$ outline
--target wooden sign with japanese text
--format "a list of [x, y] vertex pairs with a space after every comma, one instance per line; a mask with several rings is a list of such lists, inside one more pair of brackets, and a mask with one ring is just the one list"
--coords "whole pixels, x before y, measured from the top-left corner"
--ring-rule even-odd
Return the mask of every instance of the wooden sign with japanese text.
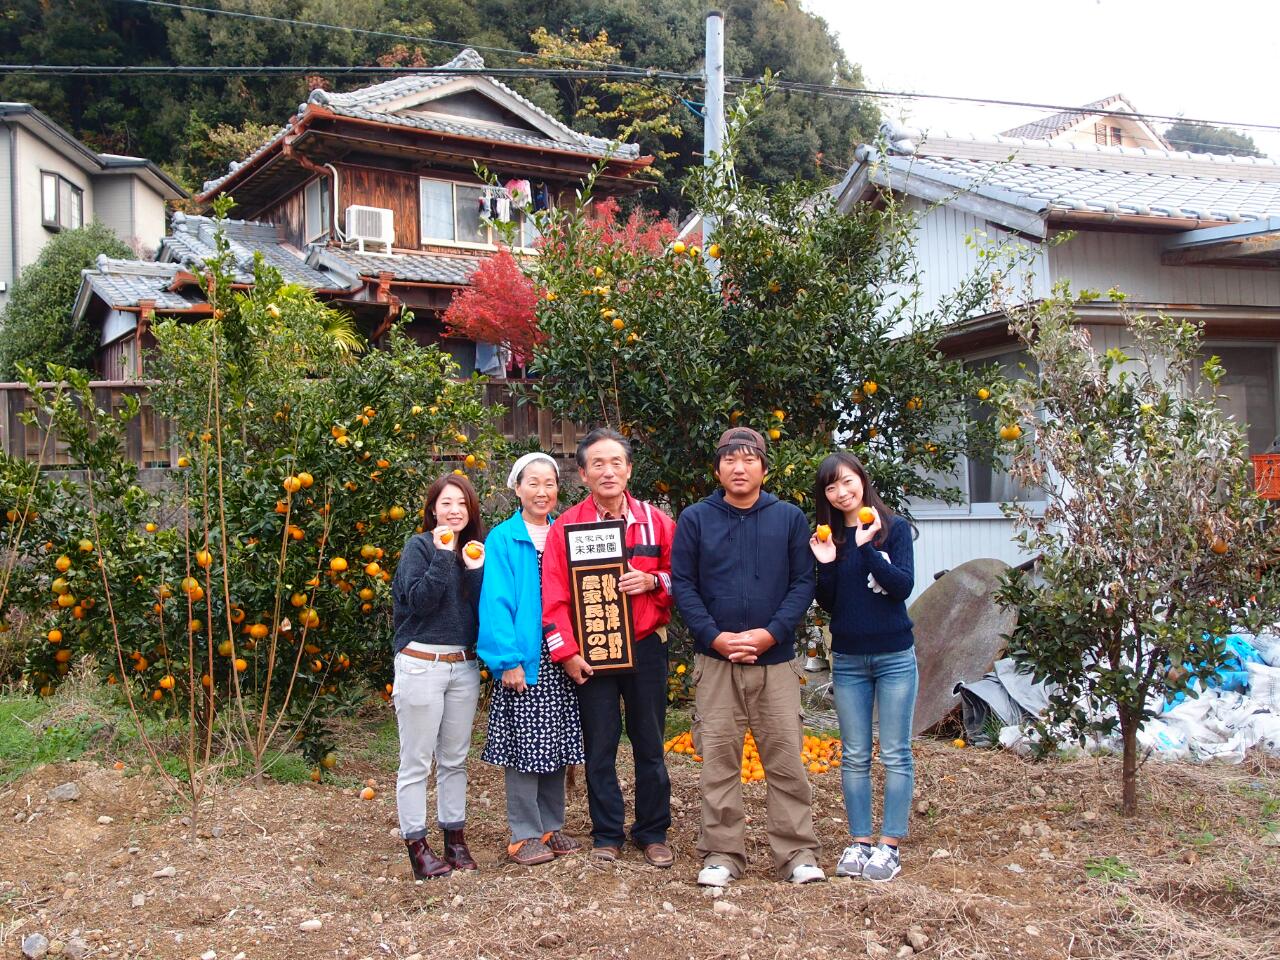
[[626, 571], [625, 538], [625, 520], [605, 521], [565, 525], [565, 532], [575, 631], [583, 656], [594, 670], [616, 671], [634, 669], [632, 619], [628, 596], [618, 588], [619, 580]]

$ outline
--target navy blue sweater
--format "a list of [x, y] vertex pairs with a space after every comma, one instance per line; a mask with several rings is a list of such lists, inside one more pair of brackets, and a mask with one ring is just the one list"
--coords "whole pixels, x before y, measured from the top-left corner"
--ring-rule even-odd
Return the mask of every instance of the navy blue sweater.
[[787, 662], [795, 656], [795, 631], [812, 601], [814, 588], [813, 559], [808, 546], [808, 524], [800, 509], [764, 491], [753, 506], [742, 511], [726, 503], [722, 490], [685, 509], [679, 517], [672, 549], [673, 594], [682, 617], [694, 636], [696, 652], [723, 659], [710, 645], [719, 633], [765, 628], [777, 642], [758, 657], [757, 665]]
[[[847, 654], [872, 654], [896, 652], [910, 648], [914, 644], [913, 626], [904, 603], [915, 585], [911, 525], [900, 517], [894, 517], [882, 546], [877, 548], [871, 542], [857, 548], [854, 542], [854, 528], [846, 528], [846, 541], [839, 546], [835, 562], [817, 565], [816, 597], [820, 606], [831, 615], [832, 646], [834, 651]], [[868, 586], [867, 578], [870, 573], [886, 593], [877, 593]], [[886, 561], [879, 551], [887, 553], [890, 559]]]
[[413, 536], [405, 543], [392, 583], [394, 631], [393, 650], [397, 653], [410, 642], [439, 645], [459, 645], [473, 651], [477, 641], [479, 600], [483, 578], [483, 567], [473, 570], [463, 568], [455, 551], [436, 549], [432, 536], [425, 533]]

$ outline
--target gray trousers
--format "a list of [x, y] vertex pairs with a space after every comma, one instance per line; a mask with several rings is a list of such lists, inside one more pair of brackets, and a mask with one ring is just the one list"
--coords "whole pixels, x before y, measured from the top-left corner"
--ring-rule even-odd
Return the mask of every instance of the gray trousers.
[[565, 767], [547, 774], [527, 773], [505, 766], [507, 815], [512, 843], [533, 838], [540, 838], [551, 832], [562, 830], [565, 820]]
[[453, 663], [425, 661], [400, 654], [395, 657], [395, 677], [393, 697], [399, 730], [400, 760], [397, 782], [397, 805], [402, 838], [408, 841], [426, 836], [427, 780], [434, 762], [436, 768], [437, 820], [443, 829], [463, 828], [466, 817], [467, 759], [480, 684], [477, 660]]

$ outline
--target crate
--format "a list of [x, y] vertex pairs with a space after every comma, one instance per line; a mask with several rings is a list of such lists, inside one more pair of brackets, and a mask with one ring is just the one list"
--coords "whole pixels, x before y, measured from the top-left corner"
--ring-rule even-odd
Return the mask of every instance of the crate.
[[1271, 500], [1280, 500], [1280, 454], [1262, 454], [1251, 457], [1255, 473], [1255, 491], [1263, 498]]

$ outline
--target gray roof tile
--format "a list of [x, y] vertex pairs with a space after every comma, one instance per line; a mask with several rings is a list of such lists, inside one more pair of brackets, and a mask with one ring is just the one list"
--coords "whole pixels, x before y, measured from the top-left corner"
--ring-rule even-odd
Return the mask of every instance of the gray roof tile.
[[372, 277], [384, 272], [392, 274], [395, 279], [414, 282], [466, 285], [481, 261], [480, 257], [423, 253], [419, 254], [377, 255], [331, 247], [314, 249], [308, 261], [314, 265], [325, 265], [337, 275]]
[[162, 311], [185, 310], [204, 301], [197, 290], [193, 297], [169, 289], [179, 268], [177, 264], [163, 264], [147, 261], [112, 260], [104, 255], [98, 258], [96, 267], [82, 271], [82, 275], [95, 295], [113, 309], [139, 306], [144, 301], [153, 301], [157, 309]]
[[[236, 283], [249, 283], [253, 281], [254, 256], [260, 252], [266, 263], [278, 270], [284, 281], [315, 289], [331, 289], [350, 286], [332, 275], [308, 265], [304, 253], [284, 242], [282, 229], [275, 225], [253, 221], [224, 220], [222, 227], [230, 248]], [[174, 215], [172, 233], [163, 239], [158, 258], [165, 261], [179, 263], [192, 270], [199, 270], [205, 262], [216, 255], [215, 236], [218, 226], [212, 218], [179, 213]]]
[[1111, 147], [1089, 147], [997, 139], [983, 140], [953, 137], [924, 142], [913, 156], [885, 158], [894, 166], [926, 176], [931, 172], [972, 184], [974, 192], [999, 191], [1023, 197], [1044, 211], [1051, 209], [1135, 213], [1143, 216], [1204, 219], [1234, 222], [1280, 215], [1280, 165], [1271, 160]]
[[[316, 89], [287, 124], [243, 160], [231, 164], [227, 174], [204, 183], [202, 193], [208, 193], [216, 189], [242, 166], [252, 162], [293, 130], [293, 123], [314, 103], [339, 115], [411, 128], [556, 150], [577, 152], [602, 157], [610, 154], [626, 160], [639, 157], [639, 146], [586, 135], [573, 130], [495, 78], [486, 76], [478, 78], [499, 89], [535, 114], [559, 136], [542, 136], [518, 129], [484, 124], [469, 124], [463, 118], [417, 114], [411, 116], [392, 114], [375, 108], [394, 101], [443, 86], [466, 75], [429, 74], [399, 77], [356, 90], [338, 93]], [[473, 70], [484, 70], [484, 60], [475, 50], [468, 48], [440, 67]]]

